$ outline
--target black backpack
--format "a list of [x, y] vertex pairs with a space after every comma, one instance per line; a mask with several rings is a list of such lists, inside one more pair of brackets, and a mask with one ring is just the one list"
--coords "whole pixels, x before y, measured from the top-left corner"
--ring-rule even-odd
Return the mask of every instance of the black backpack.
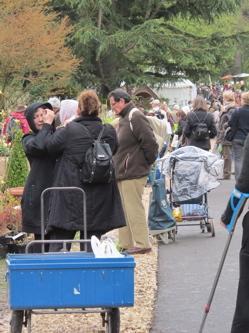
[[234, 132], [228, 124], [231, 118], [232, 114], [232, 113], [236, 111], [236, 108], [234, 107], [232, 107], [228, 109], [226, 116], [227, 116], [227, 120], [225, 124], [223, 125], [224, 131], [224, 140], [227, 141], [231, 142], [233, 139], [235, 133]]
[[[87, 149], [80, 171], [81, 171], [81, 183], [110, 183], [114, 177], [114, 167], [112, 157], [112, 152], [109, 144], [101, 140], [105, 127], [104, 125], [99, 134], [98, 138], [93, 140], [91, 147]], [[85, 127], [87, 130], [90, 137], [92, 138], [90, 131]]]
[[209, 132], [207, 124], [206, 125], [205, 121], [207, 117], [207, 113], [203, 120], [200, 121], [200, 120], [197, 115], [196, 112], [193, 112], [195, 115], [198, 121], [198, 122], [195, 126], [194, 130], [193, 131], [193, 136], [195, 140], [200, 141], [198, 140], [203, 140], [209, 137]]

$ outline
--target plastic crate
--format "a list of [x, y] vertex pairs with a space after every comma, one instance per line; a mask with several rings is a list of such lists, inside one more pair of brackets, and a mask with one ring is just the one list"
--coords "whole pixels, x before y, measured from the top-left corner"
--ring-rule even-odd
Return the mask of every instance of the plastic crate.
[[126, 256], [122, 258], [95, 258], [92, 253], [76, 252], [71, 252], [67, 253], [22, 254], [9, 254], [6, 259], [7, 267], [8, 295], [10, 308], [14, 310], [21, 309], [64, 308], [89, 307], [122, 307], [133, 306], [134, 302], [134, 270], [135, 264], [133, 256]]

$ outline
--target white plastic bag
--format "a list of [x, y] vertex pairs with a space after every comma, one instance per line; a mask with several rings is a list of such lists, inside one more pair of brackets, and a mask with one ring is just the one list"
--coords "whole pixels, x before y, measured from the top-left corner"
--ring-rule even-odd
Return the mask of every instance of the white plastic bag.
[[171, 147], [176, 148], [177, 148], [179, 143], [179, 139], [178, 135], [174, 134], [171, 145]]
[[167, 133], [168, 135], [172, 135], [173, 133], [171, 125], [168, 121], [168, 119], [166, 125], [167, 129]]
[[101, 241], [95, 236], [92, 236], [91, 239], [91, 244], [93, 252], [96, 258], [114, 258], [121, 257], [125, 256], [121, 254], [117, 249], [115, 244], [110, 237]]

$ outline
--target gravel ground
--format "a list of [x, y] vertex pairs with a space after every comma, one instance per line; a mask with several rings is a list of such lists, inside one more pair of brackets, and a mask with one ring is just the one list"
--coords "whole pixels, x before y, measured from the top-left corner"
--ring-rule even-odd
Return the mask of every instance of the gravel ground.
[[[157, 243], [154, 241], [152, 253], [142, 255], [135, 255], [136, 268], [135, 269], [135, 306], [131, 308], [120, 308], [121, 314], [121, 333], [130, 333], [134, 332], [139, 333], [148, 333], [151, 327], [157, 287], [157, 272], [158, 250]], [[102, 325], [100, 314], [89, 314], [85, 315], [79, 314], [65, 314], [63, 315], [36, 315], [32, 316], [32, 332], [37, 333], [95, 333], [100, 333], [104, 332]], [[9, 329], [9, 320], [10, 314], [6, 305], [6, 293], [1, 293], [5, 288], [3, 280], [3, 268], [0, 272], [1, 285], [0, 304], [0, 333], [7, 333]], [[148, 199], [150, 188], [145, 188], [144, 203], [147, 211], [148, 203]], [[24, 328], [23, 333], [28, 332]]]

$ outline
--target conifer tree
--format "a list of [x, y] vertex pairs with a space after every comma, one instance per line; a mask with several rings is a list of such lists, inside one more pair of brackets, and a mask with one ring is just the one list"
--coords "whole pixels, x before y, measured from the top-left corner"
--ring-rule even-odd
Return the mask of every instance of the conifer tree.
[[[68, 16], [73, 27], [73, 31], [68, 42], [75, 54], [81, 62], [76, 78], [82, 85], [97, 87], [105, 95], [112, 89], [120, 85], [123, 80], [129, 85], [147, 83], [159, 83], [181, 74], [196, 79], [200, 78], [206, 73], [217, 74], [217, 68], [226, 67], [236, 49], [236, 38], [245, 33], [245, 26], [238, 29], [232, 30], [230, 16], [238, 15], [240, 0], [200, 0], [196, 1], [190, 0], [150, 0], [146, 1], [142, 0], [73, 0], [69, 1], [51, 0], [51, 7], [58, 12], [61, 17]], [[218, 17], [222, 21], [217, 21]]]

